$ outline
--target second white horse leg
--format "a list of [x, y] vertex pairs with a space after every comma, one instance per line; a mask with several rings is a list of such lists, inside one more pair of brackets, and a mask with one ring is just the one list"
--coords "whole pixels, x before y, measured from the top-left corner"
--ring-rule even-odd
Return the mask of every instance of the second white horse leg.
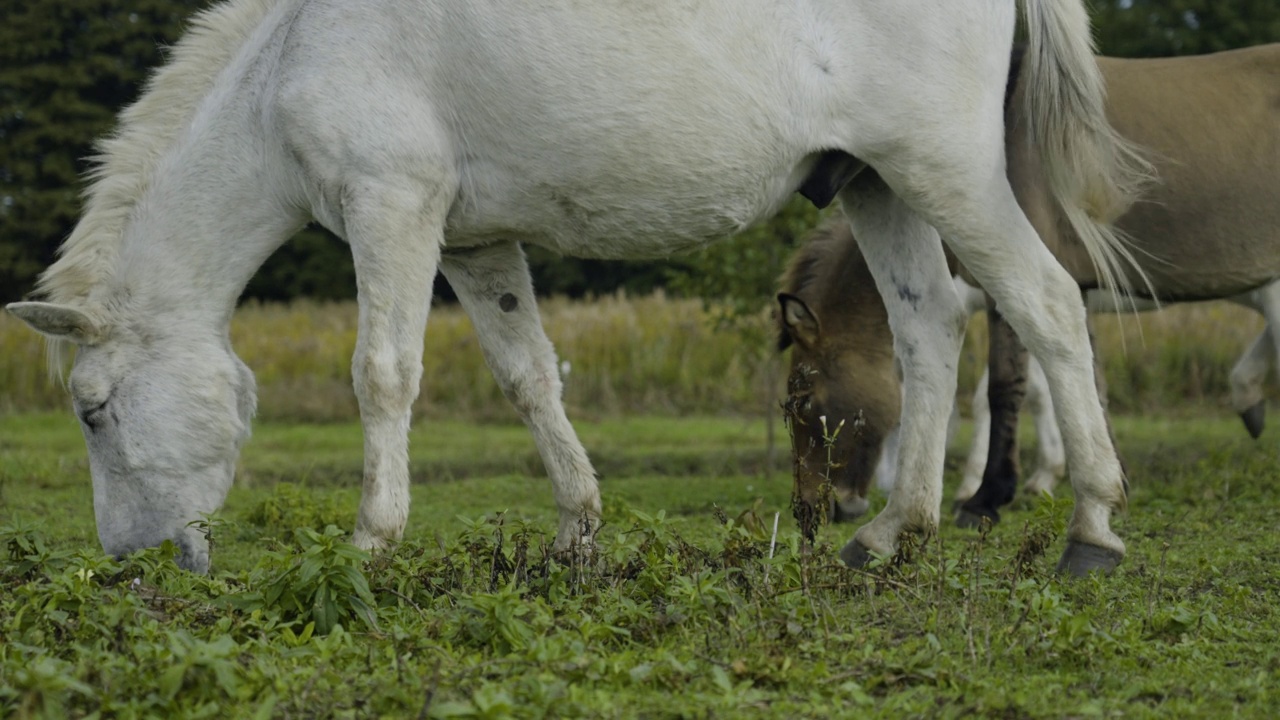
[[554, 349], [542, 327], [525, 256], [517, 243], [505, 242], [483, 248], [444, 255], [441, 268], [473, 322], [485, 359], [501, 389], [530, 430], [551, 480], [560, 519], [554, 549], [561, 552], [590, 541], [599, 522], [601, 507], [596, 475], [583, 447], [566, 416], [561, 399], [562, 386]]

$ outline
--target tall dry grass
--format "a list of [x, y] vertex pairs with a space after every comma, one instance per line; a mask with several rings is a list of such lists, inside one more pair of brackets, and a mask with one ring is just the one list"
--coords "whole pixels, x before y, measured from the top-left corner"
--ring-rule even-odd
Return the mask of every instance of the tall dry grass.
[[[628, 413], [672, 414], [701, 413], [756, 414], [782, 392], [778, 382], [768, 382], [768, 348], [740, 333], [714, 331], [712, 317], [698, 301], [669, 299], [660, 294], [642, 298], [610, 297], [583, 302], [553, 299], [541, 303], [544, 324], [566, 368], [565, 399], [575, 417], [600, 417]], [[1151, 413], [1184, 407], [1227, 406], [1229, 369], [1264, 325], [1256, 313], [1223, 303], [1178, 306], [1134, 317], [1099, 316], [1095, 321], [1114, 411]], [[327, 421], [356, 418], [356, 404], [350, 381], [350, 361], [356, 338], [355, 305], [300, 302], [289, 305], [248, 305], [237, 311], [231, 330], [234, 347], [258, 376], [260, 416], [271, 419]], [[487, 370], [467, 317], [458, 307], [434, 308], [424, 342], [424, 377], [416, 411], [419, 415], [501, 420], [515, 417]], [[0, 312], [0, 413], [68, 408], [66, 392], [46, 374], [42, 340], [9, 315]], [[985, 359], [986, 323], [978, 317], [971, 325], [961, 364], [961, 403], [966, 405]]]
[[[1229, 408], [1230, 370], [1266, 325], [1257, 312], [1222, 301], [1167, 306], [1162, 311], [1120, 315], [1098, 314], [1092, 318], [1097, 346], [1106, 377], [1110, 411], [1134, 414], [1179, 413]], [[961, 405], [967, 409], [972, 390], [984, 369], [987, 335], [985, 315], [978, 315], [970, 323], [960, 367]], [[1277, 385], [1274, 371], [1267, 379], [1268, 396], [1274, 396]]]
[[[758, 410], [763, 352], [740, 341], [736, 335], [716, 332], [699, 301], [670, 300], [660, 294], [640, 298], [608, 297], [582, 303], [554, 298], [540, 302], [544, 325], [558, 352], [565, 386], [565, 401], [580, 416], [607, 416], [625, 413], [734, 413]], [[249, 304], [237, 310], [231, 328], [232, 343], [240, 357], [254, 370], [259, 385], [259, 417], [289, 420], [330, 421], [357, 417], [357, 403], [351, 387], [350, 362], [356, 342], [357, 311], [354, 303], [320, 303], [305, 301], [286, 305]], [[511, 419], [516, 417], [488, 372], [468, 317], [456, 305], [433, 308], [424, 342], [424, 375], [415, 413], [428, 416], [458, 416], [480, 419]], [[65, 408], [69, 403], [64, 388], [46, 373], [42, 341], [13, 317], [0, 312], [0, 413]]]

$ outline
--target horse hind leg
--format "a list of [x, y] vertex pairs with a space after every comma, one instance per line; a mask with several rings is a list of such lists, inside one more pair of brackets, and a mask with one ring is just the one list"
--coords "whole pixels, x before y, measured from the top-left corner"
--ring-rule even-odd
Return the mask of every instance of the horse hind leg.
[[1263, 386], [1270, 364], [1270, 356], [1274, 352], [1271, 337], [1271, 329], [1269, 326], [1262, 331], [1232, 368], [1230, 375], [1231, 397], [1232, 405], [1241, 418], [1251, 437], [1255, 439], [1260, 437], [1265, 427], [1265, 412], [1266, 408]]
[[423, 337], [442, 245], [447, 193], [406, 178], [399, 181], [378, 179], [348, 183], [343, 203], [344, 234], [351, 247], [357, 278], [359, 314], [357, 341], [352, 363], [352, 374], [364, 432], [364, 479], [353, 542], [364, 549], [380, 549], [402, 537], [409, 510], [408, 437], [412, 405], [418, 394], [422, 370]]
[[551, 480], [560, 517], [554, 549], [561, 552], [591, 543], [602, 510], [595, 473], [585, 451], [566, 416], [561, 399], [562, 388], [554, 348], [543, 330], [524, 253], [515, 242], [503, 242], [479, 249], [445, 254], [440, 267], [473, 323], [484, 357], [501, 389], [531, 431]]
[[840, 553], [842, 560], [854, 567], [867, 563], [873, 555], [889, 555], [896, 551], [901, 532], [935, 533], [938, 525], [948, 419], [956, 390], [956, 371], [967, 316], [958, 298], [937, 233], [877, 178], [858, 181], [841, 195], [842, 204], [886, 306], [895, 341], [895, 353], [902, 367], [904, 396], [897, 457], [898, 473], [886, 507], [858, 531]]
[[1110, 514], [1126, 504], [1123, 476], [1097, 387], [1084, 307], [1077, 284], [1049, 252], [1018, 205], [1004, 173], [1004, 164], [988, 161], [999, 156], [998, 136], [982, 142], [977, 131], [966, 135], [966, 142], [932, 143], [915, 151], [931, 150], [919, 164], [944, 162], [952, 170], [946, 183], [926, 183], [923, 175], [886, 174], [886, 180], [937, 226], [958, 258], [996, 301], [1006, 319], [1043, 368], [1057, 409], [1076, 500], [1067, 533], [1069, 544], [1058, 569], [1078, 575], [1095, 570], [1109, 571], [1124, 557], [1124, 542], [1110, 529]]
[[1027, 352], [1022, 343], [992, 302], [988, 306], [989, 330], [988, 381], [989, 439], [986, 462], [979, 487], [957, 510], [957, 524], [962, 527], [978, 527], [984, 522], [999, 523], [999, 508], [1013, 501], [1020, 473], [1018, 433], [1019, 415], [1026, 391]]
[[1261, 435], [1265, 425], [1266, 403], [1264, 391], [1264, 384], [1267, 374], [1280, 356], [1280, 336], [1275, 329], [1280, 321], [1280, 283], [1273, 283], [1230, 300], [1234, 303], [1257, 310], [1264, 316], [1267, 325], [1233, 367], [1230, 376], [1232, 406], [1240, 416], [1251, 436], [1256, 439]]

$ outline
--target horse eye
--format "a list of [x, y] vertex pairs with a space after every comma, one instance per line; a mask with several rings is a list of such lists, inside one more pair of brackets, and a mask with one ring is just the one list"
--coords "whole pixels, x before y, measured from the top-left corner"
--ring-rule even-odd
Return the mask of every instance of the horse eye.
[[95, 406], [81, 410], [78, 414], [80, 420], [92, 429], [96, 429], [100, 425], [101, 415], [110, 399], [110, 397]]

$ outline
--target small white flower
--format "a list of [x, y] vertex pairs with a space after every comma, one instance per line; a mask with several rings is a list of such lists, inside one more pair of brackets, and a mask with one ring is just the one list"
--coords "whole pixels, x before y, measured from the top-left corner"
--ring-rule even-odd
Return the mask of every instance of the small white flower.
[[569, 376], [571, 369], [571, 363], [567, 360], [563, 360], [560, 364], [559, 368], [562, 378], [566, 378]]

